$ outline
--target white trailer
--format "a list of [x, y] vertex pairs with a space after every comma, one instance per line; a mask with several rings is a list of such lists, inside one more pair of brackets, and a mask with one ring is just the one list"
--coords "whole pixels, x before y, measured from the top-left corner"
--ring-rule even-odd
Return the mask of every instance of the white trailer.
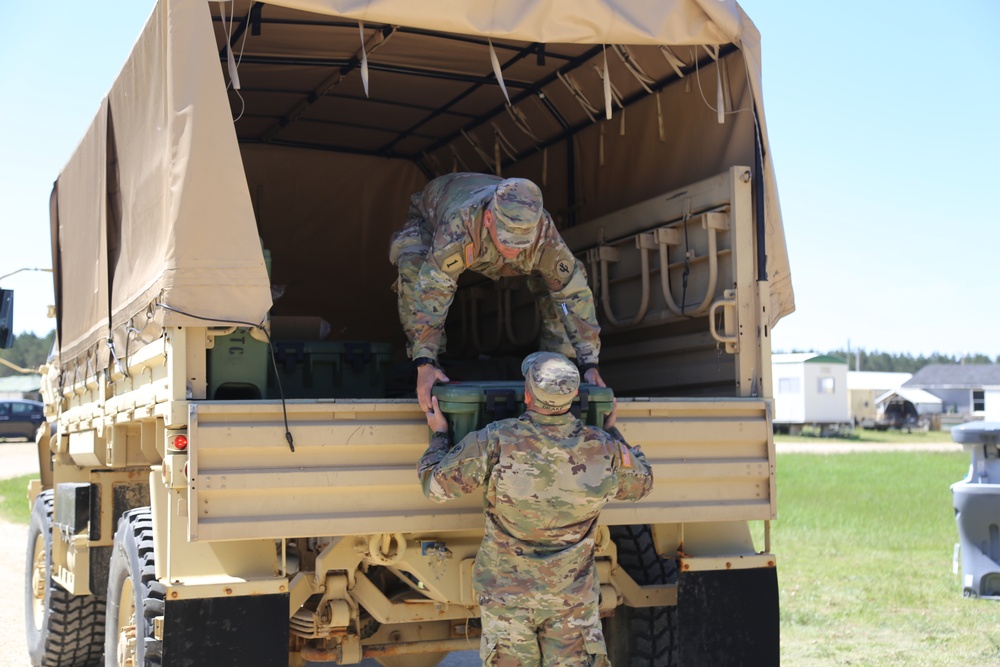
[[799, 434], [803, 426], [817, 426], [824, 432], [850, 427], [850, 403], [847, 385], [847, 362], [837, 357], [815, 353], [772, 354], [772, 372], [775, 394], [775, 413], [773, 422], [776, 432]]

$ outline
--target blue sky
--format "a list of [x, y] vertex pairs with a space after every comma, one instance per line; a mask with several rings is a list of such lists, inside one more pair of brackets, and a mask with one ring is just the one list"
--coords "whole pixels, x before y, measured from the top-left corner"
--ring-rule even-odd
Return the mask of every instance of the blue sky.
[[[1000, 212], [993, 206], [1000, 193], [993, 166], [1000, 155], [1000, 56], [1000, 4], [993, 0], [956, 0], [950, 3], [845, 1], [825, 4], [746, 0], [740, 3], [762, 32], [765, 110], [789, 247], [797, 310], [773, 329], [774, 351], [825, 350], [847, 347], [916, 354], [1000, 353]], [[52, 183], [73, 151], [118, 72], [153, 5], [153, 0], [104, 0], [100, 3], [6, 3], [0, 29], [0, 139], [0, 276], [21, 268], [50, 267], [48, 199]], [[44, 314], [53, 299], [49, 274], [27, 271], [4, 279], [1, 286], [15, 289], [16, 330], [46, 334], [54, 325]]]

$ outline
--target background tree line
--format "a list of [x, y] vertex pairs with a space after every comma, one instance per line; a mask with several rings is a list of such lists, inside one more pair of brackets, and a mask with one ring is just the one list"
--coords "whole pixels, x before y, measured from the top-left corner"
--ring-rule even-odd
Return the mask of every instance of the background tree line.
[[[55, 336], [55, 330], [43, 337], [39, 337], [33, 333], [23, 333], [16, 336], [13, 346], [8, 349], [0, 350], [0, 357], [24, 369], [36, 369], [45, 363], [52, 349]], [[21, 374], [5, 365], [0, 364], [0, 377]]]
[[825, 353], [848, 361], [850, 371], [856, 370], [878, 372], [904, 372], [913, 374], [925, 366], [931, 364], [985, 364], [1000, 363], [1000, 356], [995, 360], [984, 354], [967, 354], [963, 356], [951, 356], [939, 353], [934, 353], [928, 356], [920, 355], [915, 357], [909, 354], [891, 353], [877, 351], [855, 350], [848, 351], [841, 349]]

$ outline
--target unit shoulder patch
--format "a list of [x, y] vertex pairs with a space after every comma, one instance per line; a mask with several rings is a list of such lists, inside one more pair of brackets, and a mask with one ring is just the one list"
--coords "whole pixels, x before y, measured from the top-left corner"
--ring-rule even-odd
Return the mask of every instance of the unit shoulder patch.
[[624, 443], [618, 442], [621, 452], [621, 466], [624, 468], [632, 468], [633, 466], [631, 453], [627, 445]]
[[439, 252], [435, 253], [435, 258], [442, 271], [449, 275], [454, 277], [461, 273], [466, 267], [463, 256], [463, 250], [461, 246], [457, 245], [450, 245]]

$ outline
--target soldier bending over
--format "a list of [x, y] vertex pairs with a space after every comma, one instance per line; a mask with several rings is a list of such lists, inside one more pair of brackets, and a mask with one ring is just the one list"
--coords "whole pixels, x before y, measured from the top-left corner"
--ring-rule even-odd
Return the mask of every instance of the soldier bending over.
[[504, 180], [491, 174], [457, 173], [438, 177], [411, 198], [407, 222], [392, 238], [389, 260], [398, 267], [399, 278], [396, 284], [400, 320], [407, 337], [408, 353], [418, 367], [417, 396], [422, 410], [429, 410], [431, 389], [435, 383], [450, 381], [437, 366], [438, 355], [445, 347], [444, 324], [456, 290], [458, 276], [468, 268], [494, 280], [506, 276], [529, 275], [529, 288], [538, 295], [542, 318], [541, 349], [574, 356], [587, 382], [606, 387], [598, 369], [600, 341], [593, 296], [584, 268], [564, 243], [548, 213], [543, 209], [541, 191], [532, 181], [516, 178]]

